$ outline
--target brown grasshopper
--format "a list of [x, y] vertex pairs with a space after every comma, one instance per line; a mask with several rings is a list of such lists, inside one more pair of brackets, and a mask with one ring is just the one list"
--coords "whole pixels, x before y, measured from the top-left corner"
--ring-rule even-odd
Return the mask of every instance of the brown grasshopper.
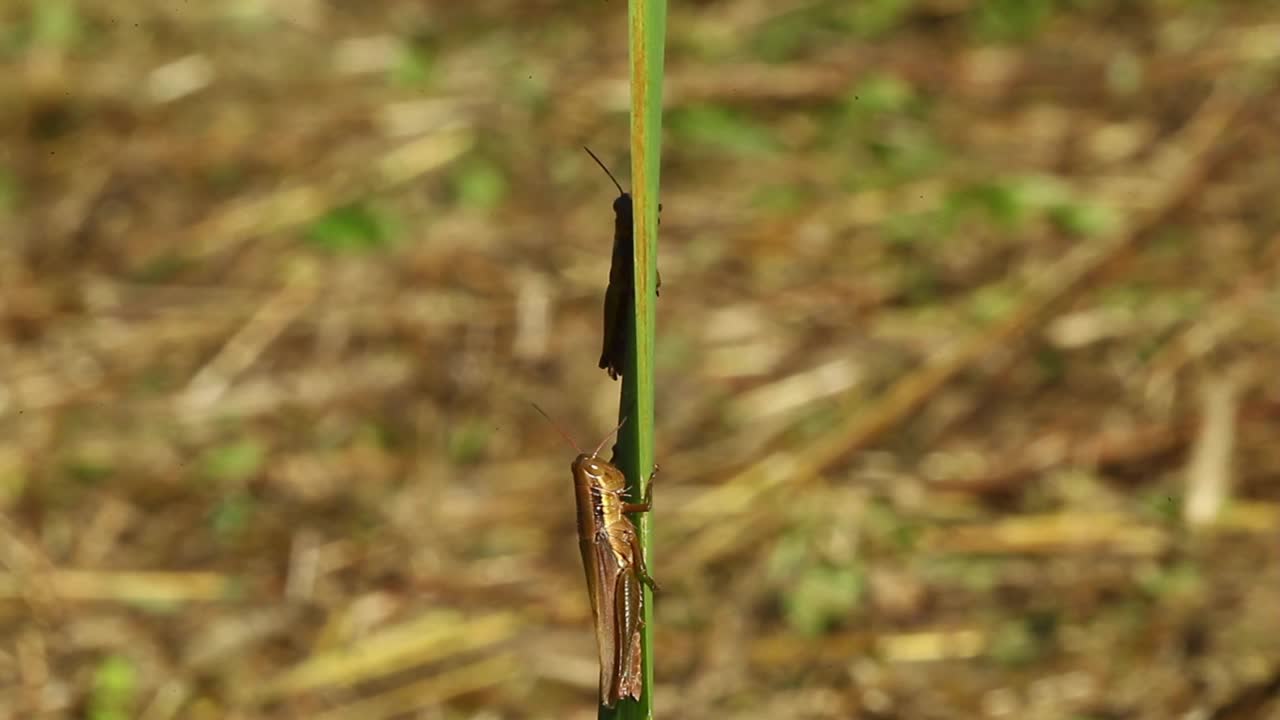
[[[613, 203], [613, 210], [615, 214], [615, 229], [609, 278], [604, 305], [603, 344], [599, 367], [606, 370], [611, 378], [615, 380], [622, 375], [626, 354], [626, 318], [631, 315], [634, 303], [633, 276], [633, 208], [631, 195], [625, 192], [604, 163], [588, 148], [584, 146], [585, 150], [606, 173], [620, 193]], [[661, 279], [658, 273], [656, 293], [660, 294]]]
[[622, 423], [606, 436], [592, 453], [587, 454], [539, 408], [534, 406], [579, 453], [571, 465], [574, 480], [579, 542], [594, 622], [600, 661], [600, 702], [611, 708], [622, 698], [639, 699], [642, 692], [641, 651], [641, 629], [643, 625], [643, 600], [642, 583], [656, 591], [659, 587], [648, 573], [637, 530], [625, 513], [648, 512], [652, 506], [652, 481], [657, 472], [656, 465], [643, 503], [632, 503], [625, 501], [626, 480], [622, 471], [612, 464], [597, 457], [604, 445], [621, 427]]

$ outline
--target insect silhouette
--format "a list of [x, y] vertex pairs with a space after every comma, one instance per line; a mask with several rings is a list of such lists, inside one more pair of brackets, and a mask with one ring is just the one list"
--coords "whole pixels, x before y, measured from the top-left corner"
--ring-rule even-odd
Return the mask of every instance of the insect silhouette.
[[596, 634], [600, 666], [599, 685], [600, 703], [612, 708], [623, 698], [639, 699], [643, 691], [641, 629], [643, 625], [643, 583], [655, 591], [659, 588], [648, 572], [643, 551], [636, 528], [625, 513], [649, 512], [652, 507], [652, 481], [657, 472], [656, 465], [643, 502], [632, 503], [625, 501], [626, 477], [619, 468], [597, 457], [604, 444], [619, 431], [625, 420], [606, 436], [592, 453], [587, 454], [535, 403], [535, 408], [579, 454], [571, 465], [575, 491], [578, 535]]
[[[631, 194], [625, 192], [605, 164], [588, 148], [584, 146], [585, 150], [607, 175], [619, 191], [619, 196], [614, 200], [615, 226], [610, 271], [604, 306], [602, 351], [598, 367], [606, 370], [612, 379], [618, 379], [623, 373], [627, 349], [627, 318], [634, 314], [634, 270], [633, 207]], [[661, 279], [659, 272], [655, 292], [660, 295]]]

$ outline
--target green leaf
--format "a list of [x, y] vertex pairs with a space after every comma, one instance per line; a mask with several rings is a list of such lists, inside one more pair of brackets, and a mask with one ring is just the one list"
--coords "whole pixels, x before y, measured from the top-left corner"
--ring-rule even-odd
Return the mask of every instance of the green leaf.
[[507, 196], [508, 186], [507, 179], [501, 168], [489, 161], [476, 161], [465, 165], [454, 175], [454, 188], [460, 204], [472, 208], [486, 210], [492, 209], [500, 205]]
[[863, 79], [854, 90], [849, 99], [849, 107], [857, 111], [871, 113], [900, 113], [908, 110], [915, 101], [915, 92], [909, 84], [895, 76], [875, 74]]
[[435, 65], [433, 55], [427, 48], [419, 44], [411, 42], [404, 42], [401, 46], [389, 71], [389, 79], [393, 85], [403, 87], [422, 88], [428, 86], [434, 75]]
[[448, 436], [448, 456], [455, 464], [468, 464], [473, 463], [482, 458], [492, 439], [492, 432], [488, 423], [473, 421], [468, 421], [457, 424], [451, 429]]
[[688, 143], [707, 146], [739, 155], [758, 156], [774, 152], [780, 147], [771, 130], [757, 123], [742, 112], [718, 106], [703, 105], [684, 109], [671, 113], [670, 124], [672, 133]]
[[[631, 87], [641, 89], [631, 94], [631, 138], [635, 244], [633, 255], [634, 313], [624, 331], [630, 339], [620, 391], [619, 416], [630, 420], [620, 431], [616, 446], [616, 463], [627, 478], [630, 497], [643, 498], [654, 462], [655, 347], [658, 218], [663, 118], [663, 90], [667, 8], [666, 0], [630, 0], [628, 4], [629, 52], [632, 76]], [[649, 720], [653, 717], [654, 671], [654, 605], [651, 590], [644, 588], [642, 638], [642, 697], [637, 701], [623, 701], [613, 710], [600, 705], [597, 716], [603, 720]], [[652, 554], [653, 511], [635, 516], [640, 545], [650, 567], [659, 567]]]
[[83, 28], [78, 9], [72, 0], [42, 0], [33, 4], [33, 14], [31, 20], [31, 37], [34, 45], [64, 49], [72, 47], [82, 34]]
[[363, 203], [353, 203], [333, 209], [312, 223], [306, 231], [306, 238], [313, 244], [329, 251], [369, 251], [383, 248], [391, 242], [389, 222]]
[[1050, 216], [1054, 223], [1065, 232], [1078, 237], [1090, 237], [1102, 234], [1114, 228], [1116, 224], [1115, 213], [1108, 208], [1097, 204], [1083, 202], [1060, 205], [1051, 209]]
[[206, 455], [203, 461], [203, 473], [211, 479], [229, 483], [237, 483], [247, 479], [258, 473], [265, 458], [265, 449], [259, 444], [250, 440], [245, 440], [215, 448]]
[[841, 2], [839, 6], [846, 21], [844, 24], [856, 35], [869, 38], [882, 35], [897, 27], [916, 0], [861, 0], [857, 2]]
[[984, 286], [975, 291], [970, 298], [968, 305], [969, 315], [982, 324], [989, 324], [1000, 320], [1008, 316], [1019, 307], [1019, 298], [1016, 289], [1003, 282], [996, 282]]
[[787, 622], [800, 633], [810, 636], [818, 635], [848, 616], [860, 605], [865, 585], [865, 579], [860, 569], [849, 567], [819, 566], [808, 568], [784, 595], [783, 601]]
[[122, 655], [109, 655], [100, 662], [94, 674], [88, 702], [88, 719], [93, 720], [127, 720], [133, 716], [132, 711], [137, 690], [137, 670], [132, 661]]

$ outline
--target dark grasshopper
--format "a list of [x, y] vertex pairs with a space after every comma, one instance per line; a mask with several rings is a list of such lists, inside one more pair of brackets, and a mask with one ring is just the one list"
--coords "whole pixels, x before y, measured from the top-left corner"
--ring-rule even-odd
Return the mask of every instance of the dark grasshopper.
[[[622, 375], [627, 350], [626, 319], [633, 314], [634, 299], [633, 260], [633, 207], [631, 195], [624, 191], [604, 163], [588, 148], [583, 147], [606, 173], [620, 193], [613, 203], [613, 210], [615, 214], [615, 229], [609, 278], [604, 305], [603, 344], [599, 367], [606, 370], [611, 378], [615, 380]], [[661, 278], [658, 274], [656, 292], [660, 292]]]
[[[571, 466], [574, 481], [579, 541], [593, 616], [600, 662], [600, 702], [612, 708], [623, 698], [639, 699], [642, 692], [641, 629], [643, 625], [643, 583], [656, 591], [657, 584], [648, 573], [637, 530], [625, 513], [648, 512], [652, 506], [652, 481], [657, 472], [656, 465], [643, 503], [630, 503], [625, 500], [626, 480], [622, 471], [612, 464], [599, 459], [598, 454], [605, 444], [621, 427], [622, 423], [607, 436], [591, 454], [584, 453], [553, 421], [552, 426], [579, 452]], [[547, 414], [535, 405], [536, 409], [551, 421]]]

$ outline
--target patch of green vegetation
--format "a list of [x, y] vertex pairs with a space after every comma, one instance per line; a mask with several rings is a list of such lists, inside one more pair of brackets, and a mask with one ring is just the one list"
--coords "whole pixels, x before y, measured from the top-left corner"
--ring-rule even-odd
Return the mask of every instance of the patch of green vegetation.
[[895, 76], [876, 74], [864, 78], [846, 97], [826, 131], [829, 143], [835, 148], [848, 143], [846, 137], [855, 143], [854, 150], [865, 154], [866, 159], [859, 158], [850, 164], [847, 186], [851, 188], [888, 187], [935, 172], [947, 158], [946, 148], [941, 145], [926, 120], [930, 105], [910, 84]]
[[245, 481], [259, 472], [265, 459], [265, 448], [260, 444], [252, 440], [243, 440], [217, 447], [206, 453], [201, 462], [201, 471], [204, 476], [215, 481], [233, 484]]
[[135, 282], [161, 284], [175, 280], [182, 272], [190, 268], [192, 264], [190, 260], [174, 253], [167, 252], [146, 259], [142, 264], [129, 273], [129, 278]]
[[771, 213], [785, 214], [796, 211], [806, 206], [810, 201], [810, 196], [804, 189], [793, 184], [768, 184], [760, 186], [752, 195], [751, 204], [753, 208]]
[[[693, 366], [701, 357], [700, 350], [702, 343], [685, 332], [679, 329], [666, 329], [664, 333], [662, 342], [655, 347], [655, 364], [659, 375], [669, 372], [685, 370]], [[671, 328], [673, 324], [666, 325]]]
[[388, 71], [388, 79], [392, 86], [422, 89], [428, 87], [435, 76], [436, 65], [435, 56], [430, 44], [425, 42], [407, 41], [400, 44], [394, 61]]
[[1185, 287], [1163, 292], [1159, 300], [1167, 306], [1172, 306], [1180, 317], [1187, 320], [1196, 319], [1209, 306], [1211, 298], [1205, 289], [1196, 287]]
[[899, 287], [906, 304], [910, 306], [929, 306], [936, 302], [940, 294], [940, 282], [937, 268], [926, 262], [917, 261], [913, 260], [902, 264], [898, 269], [896, 283]]
[[796, 631], [811, 636], [819, 635], [846, 618], [860, 607], [866, 585], [865, 570], [858, 563], [838, 565], [820, 557], [810, 530], [796, 529], [782, 537], [774, 547], [767, 562], [769, 576], [782, 587], [781, 602], [785, 619]]
[[1158, 489], [1141, 494], [1139, 505], [1140, 514], [1143, 518], [1153, 520], [1169, 526], [1180, 526], [1182, 521], [1182, 498], [1162, 489]]
[[25, 39], [22, 32], [18, 27], [10, 25], [0, 25], [0, 60], [12, 60], [21, 56], [24, 49]]
[[129, 393], [146, 396], [152, 396], [163, 395], [175, 392], [181, 388], [188, 378], [175, 372], [174, 368], [160, 364], [154, 364], [139, 372], [129, 384]]
[[1195, 238], [1192, 232], [1186, 226], [1167, 226], [1156, 230], [1147, 245], [1147, 250], [1154, 255], [1162, 257], [1179, 257], [1189, 249], [1192, 242]]
[[996, 588], [1001, 580], [1006, 562], [1000, 558], [973, 556], [942, 556], [924, 559], [919, 567], [919, 573], [929, 585], [957, 586], [964, 590], [976, 593], [986, 593]]
[[794, 441], [803, 442], [817, 439], [826, 435], [845, 416], [847, 411], [839, 406], [838, 402], [831, 400], [810, 403], [797, 420], [791, 433]]
[[[963, 220], [986, 222], [1003, 231], [1016, 231], [1036, 219], [1046, 218], [1066, 233], [1079, 237], [1093, 236], [1112, 230], [1116, 222], [1114, 214], [1106, 207], [1073, 199], [1069, 189], [1062, 181], [1050, 176], [1030, 175], [1000, 178], [957, 187], [949, 192], [940, 206], [932, 210], [892, 216], [885, 222], [884, 231], [889, 242], [909, 245], [923, 241], [947, 238]], [[873, 144], [873, 155], [887, 170], [887, 176], [897, 181], [906, 177], [927, 175], [938, 162], [926, 141], [918, 144], [914, 155], [898, 157], [883, 146]]]
[[483, 458], [493, 437], [493, 429], [488, 422], [473, 420], [466, 420], [455, 424], [450, 430], [447, 439], [447, 451], [449, 459], [454, 463], [460, 465], [473, 463]]
[[228, 493], [220, 499], [212, 514], [211, 523], [214, 534], [223, 542], [231, 542], [237, 537], [243, 534], [248, 527], [257, 509], [257, 501], [248, 493], [240, 491]]
[[1050, 210], [1050, 218], [1059, 229], [1070, 235], [1078, 237], [1092, 237], [1101, 235], [1114, 229], [1117, 223], [1114, 213], [1110, 208], [1094, 203], [1081, 201], [1058, 205]]
[[1018, 619], [1001, 623], [991, 636], [988, 654], [996, 662], [1010, 667], [1024, 666], [1043, 657], [1056, 632], [1058, 624], [1058, 617], [1056, 612], [1047, 611], [1029, 612]]
[[1201, 571], [1193, 562], [1182, 561], [1163, 566], [1154, 565], [1143, 568], [1138, 572], [1137, 585], [1146, 594], [1152, 598], [1166, 600], [1176, 597], [1197, 597], [1205, 591], [1205, 580]]
[[407, 438], [390, 425], [371, 421], [363, 423], [356, 428], [353, 439], [354, 444], [377, 447], [384, 450], [393, 451], [407, 447], [406, 442]]
[[[1055, 178], [1040, 176], [1019, 176], [961, 186], [950, 191], [938, 206], [927, 210], [889, 215], [881, 226], [882, 237], [901, 254], [898, 284], [910, 304], [929, 304], [937, 298], [937, 271], [928, 255], [930, 246], [957, 236], [967, 236], [966, 229], [974, 223], [1009, 232], [1023, 228], [1031, 221], [1052, 212], [1069, 195], [1066, 186]], [[983, 323], [998, 320], [1016, 307], [1018, 298], [1013, 289], [999, 282], [978, 289], [969, 299], [968, 311], [975, 320]], [[895, 168], [927, 175], [928, 168], [922, 165], [916, 168]]]
[[1066, 376], [1067, 360], [1066, 354], [1050, 345], [1045, 344], [1039, 346], [1035, 351], [1033, 357], [1042, 382], [1048, 385], [1055, 385], [1061, 382]]
[[392, 242], [394, 227], [389, 217], [376, 211], [366, 203], [358, 202], [334, 208], [310, 224], [304, 236], [310, 243], [325, 250], [340, 252], [367, 252], [385, 248]]
[[947, 197], [947, 207], [957, 215], [976, 215], [992, 222], [1004, 229], [1009, 230], [1021, 228], [1031, 219], [1067, 201], [1069, 197], [1069, 190], [1059, 179], [1046, 176], [1031, 175], [994, 179], [957, 188]]
[[239, 32], [254, 33], [270, 30], [281, 24], [283, 16], [273, 10], [273, 4], [266, 0], [233, 0], [222, 5], [223, 16], [231, 27]]
[[971, 11], [972, 26], [979, 37], [986, 40], [1003, 41], [1024, 41], [1029, 39], [1041, 30], [1054, 9], [1054, 0], [981, 0]]
[[31, 10], [24, 22], [0, 23], [0, 58], [11, 59], [20, 57], [33, 47], [69, 51], [82, 42], [87, 34], [87, 28], [75, 0], [49, 0], [26, 4]]
[[818, 49], [848, 41], [849, 36], [868, 38], [880, 36], [896, 28], [914, 4], [915, 0], [860, 0], [854, 3], [843, 0], [824, 0], [806, 5], [776, 16], [758, 28], [746, 41], [752, 56], [771, 62], [784, 62], [797, 59]]
[[865, 0], [861, 2], [848, 2], [836, 3], [848, 29], [855, 35], [868, 38], [884, 35], [897, 27], [915, 3], [915, 0]]
[[109, 655], [100, 662], [94, 673], [88, 700], [88, 709], [87, 716], [89, 720], [127, 720], [134, 716], [133, 710], [138, 687], [137, 668], [131, 660], [121, 655]]
[[1171, 327], [1165, 332], [1153, 337], [1143, 339], [1137, 337], [1133, 353], [1138, 362], [1145, 365], [1151, 362], [1166, 347], [1169, 340], [1176, 336], [1176, 327]]
[[241, 162], [231, 161], [217, 162], [202, 170], [202, 178], [209, 189], [217, 194], [230, 194], [242, 188], [248, 177], [245, 166]]
[[1104, 308], [1124, 310], [1138, 310], [1148, 306], [1158, 294], [1158, 290], [1145, 281], [1139, 280], [1115, 283], [1115, 284], [1099, 289], [1096, 293], [1099, 305]]
[[676, 141], [692, 145], [700, 145], [742, 156], [757, 156], [776, 152], [781, 146], [771, 129], [758, 123], [747, 114], [739, 110], [713, 105], [699, 105], [672, 111], [667, 118], [667, 125]]
[[788, 623], [798, 632], [811, 637], [821, 634], [857, 609], [861, 602], [866, 582], [862, 569], [858, 567], [843, 567], [815, 566], [808, 569], [786, 588], [783, 595], [784, 614]]
[[1130, 51], [1116, 53], [1108, 62], [1105, 75], [1107, 88], [1115, 95], [1126, 96], [1136, 93], [1143, 86], [1145, 66], [1140, 56]]
[[30, 20], [30, 36], [31, 44], [43, 47], [71, 49], [84, 34], [84, 25], [76, 3], [71, 0], [42, 0], [32, 4], [32, 14]]
[[[956, 214], [950, 209], [944, 207], [915, 213], [901, 213], [889, 216], [881, 227], [882, 236], [891, 244], [908, 248], [913, 246], [937, 242], [947, 238], [953, 230]], [[922, 263], [914, 263], [918, 270], [926, 271], [932, 276], [932, 270], [924, 267]]]
[[945, 155], [928, 130], [920, 125], [898, 125], [883, 132], [866, 142], [866, 147], [879, 171], [870, 175], [881, 186], [896, 185], [906, 180], [926, 176], [940, 165]]
[[507, 178], [501, 167], [491, 161], [478, 158], [474, 158], [459, 167], [452, 175], [452, 187], [458, 203], [466, 207], [479, 210], [490, 210], [501, 205], [507, 196], [509, 188]]
[[896, 187], [908, 181], [936, 175], [950, 157], [949, 149], [941, 143], [928, 121], [932, 103], [910, 84], [897, 76], [886, 74], [872, 74], [860, 80], [840, 101], [831, 105], [822, 116], [821, 136], [817, 144], [835, 156], [846, 158], [841, 185], [850, 191]]
[[921, 529], [916, 523], [911, 522], [888, 501], [883, 499], [878, 499], [869, 505], [863, 519], [867, 535], [872, 542], [904, 552], [909, 552], [915, 549], [920, 537]]
[[1013, 228], [1022, 224], [1029, 214], [1029, 208], [1024, 196], [1017, 191], [1017, 184], [1008, 182], [992, 181], [959, 188], [952, 192], [947, 199], [948, 207], [957, 214], [976, 211], [1007, 228]]
[[[1126, 592], [1124, 596], [1117, 598], [1103, 608], [1095, 623], [1104, 636], [1126, 639], [1137, 639], [1149, 630], [1152, 612], [1155, 607], [1150, 597], [1136, 593]], [[1133, 650], [1127, 643], [1117, 645], [1116, 649]]]
[[513, 97], [517, 98], [520, 104], [531, 109], [537, 117], [543, 117], [552, 107], [551, 87], [546, 77], [541, 73], [534, 73], [521, 70], [512, 74], [509, 85]]
[[66, 470], [72, 479], [79, 483], [87, 485], [96, 485], [108, 479], [114, 474], [116, 467], [110, 458], [102, 457], [92, 453], [78, 453], [66, 462]]
[[748, 49], [752, 56], [771, 62], [779, 63], [797, 59], [812, 48], [825, 45], [832, 41], [832, 34], [823, 17], [821, 10], [826, 3], [818, 3], [782, 14], [763, 24], [747, 40]]
[[861, 80], [846, 99], [845, 108], [847, 112], [855, 116], [862, 116], [882, 114], [898, 114], [908, 112], [920, 106], [920, 99], [911, 85], [897, 76], [882, 74], [873, 74]]
[[1019, 306], [1019, 297], [1016, 288], [1005, 282], [996, 282], [981, 287], [971, 294], [968, 300], [967, 307], [969, 316], [980, 324], [989, 324], [1000, 320], [1010, 315]]

